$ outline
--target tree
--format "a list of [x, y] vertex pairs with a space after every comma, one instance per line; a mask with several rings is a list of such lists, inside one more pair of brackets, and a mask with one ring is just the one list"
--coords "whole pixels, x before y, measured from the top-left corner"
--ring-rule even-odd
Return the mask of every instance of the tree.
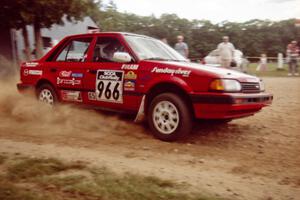
[[[67, 20], [72, 21], [81, 20], [85, 16], [96, 6], [93, 0], [13, 0], [3, 0], [0, 4], [4, 11], [0, 15], [6, 22], [7, 27], [20, 29], [21, 27], [23, 31], [24, 41], [25, 45], [29, 44], [27, 37], [26, 25], [33, 25], [34, 30], [36, 54], [36, 58], [40, 58], [42, 55], [43, 44], [41, 34], [41, 28], [50, 28], [54, 24], [63, 24], [62, 18], [66, 16]], [[25, 50], [27, 55], [29, 49]]]
[[90, 8], [94, 5], [91, 0], [36, 0], [38, 1], [30, 0], [24, 0], [29, 8], [26, 14], [26, 21], [31, 24], [33, 24], [34, 30], [35, 39], [36, 55], [39, 59], [43, 54], [42, 50], [43, 46], [41, 34], [41, 28], [50, 28], [54, 24], [63, 24], [62, 20], [65, 15], [68, 21], [77, 20], [81, 20], [88, 12]]
[[24, 0], [18, 0], [12, 1], [8, 0], [4, 0], [0, 2], [0, 7], [2, 7], [2, 9], [0, 13], [0, 19], [1, 17], [3, 23], [1, 23], [0, 27], [4, 29], [8, 29], [13, 28], [18, 29], [22, 29], [22, 33], [24, 42], [24, 49], [25, 57], [26, 61], [31, 59], [31, 52], [29, 44], [28, 34], [27, 29], [26, 27], [27, 23], [24, 17], [24, 13], [26, 13], [27, 8]]

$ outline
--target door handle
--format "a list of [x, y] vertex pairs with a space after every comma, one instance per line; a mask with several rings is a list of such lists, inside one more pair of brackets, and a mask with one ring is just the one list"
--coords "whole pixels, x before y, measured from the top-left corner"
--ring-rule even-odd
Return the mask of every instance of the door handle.
[[96, 74], [97, 72], [97, 70], [87, 70], [88, 72], [92, 74]]
[[50, 72], [54, 73], [58, 70], [56, 68], [52, 68], [51, 67]]

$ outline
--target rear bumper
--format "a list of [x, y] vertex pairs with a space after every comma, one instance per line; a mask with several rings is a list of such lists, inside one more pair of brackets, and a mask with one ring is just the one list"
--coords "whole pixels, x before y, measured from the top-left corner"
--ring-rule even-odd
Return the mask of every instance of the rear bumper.
[[18, 91], [22, 93], [26, 91], [33, 90], [34, 89], [34, 85], [19, 83], [18, 82], [17, 87]]
[[220, 119], [239, 118], [247, 116], [252, 115], [261, 110], [262, 108], [271, 104], [273, 99], [273, 95], [267, 93], [249, 94], [235, 93], [237, 94], [212, 93], [207, 93], [205, 94], [192, 94], [191, 97], [193, 104], [194, 112], [196, 118], [209, 119]]

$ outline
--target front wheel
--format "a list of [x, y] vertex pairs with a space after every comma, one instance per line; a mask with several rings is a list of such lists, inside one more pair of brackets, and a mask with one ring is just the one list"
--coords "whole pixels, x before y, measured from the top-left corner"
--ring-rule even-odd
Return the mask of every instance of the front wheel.
[[38, 100], [47, 104], [52, 105], [56, 104], [58, 100], [55, 90], [53, 88], [50, 84], [42, 84], [37, 90], [37, 96]]
[[149, 126], [152, 131], [154, 136], [159, 139], [165, 141], [172, 141], [184, 138], [190, 133], [192, 129], [192, 125], [193, 121], [191, 112], [189, 108], [185, 102], [178, 95], [171, 93], [164, 93], [155, 97], [152, 101], [149, 108], [148, 117], [148, 122]]

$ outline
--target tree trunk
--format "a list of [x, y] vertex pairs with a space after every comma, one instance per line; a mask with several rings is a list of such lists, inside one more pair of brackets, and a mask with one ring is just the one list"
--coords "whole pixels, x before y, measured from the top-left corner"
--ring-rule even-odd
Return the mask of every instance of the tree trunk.
[[43, 45], [41, 33], [41, 29], [39, 21], [36, 21], [34, 24], [34, 28], [35, 44], [35, 54], [37, 59], [41, 58], [43, 55]]
[[25, 24], [22, 28], [22, 32], [24, 44], [24, 52], [25, 60], [27, 61], [31, 60], [31, 53], [29, 41], [27, 27], [26, 29], [26, 25]]

